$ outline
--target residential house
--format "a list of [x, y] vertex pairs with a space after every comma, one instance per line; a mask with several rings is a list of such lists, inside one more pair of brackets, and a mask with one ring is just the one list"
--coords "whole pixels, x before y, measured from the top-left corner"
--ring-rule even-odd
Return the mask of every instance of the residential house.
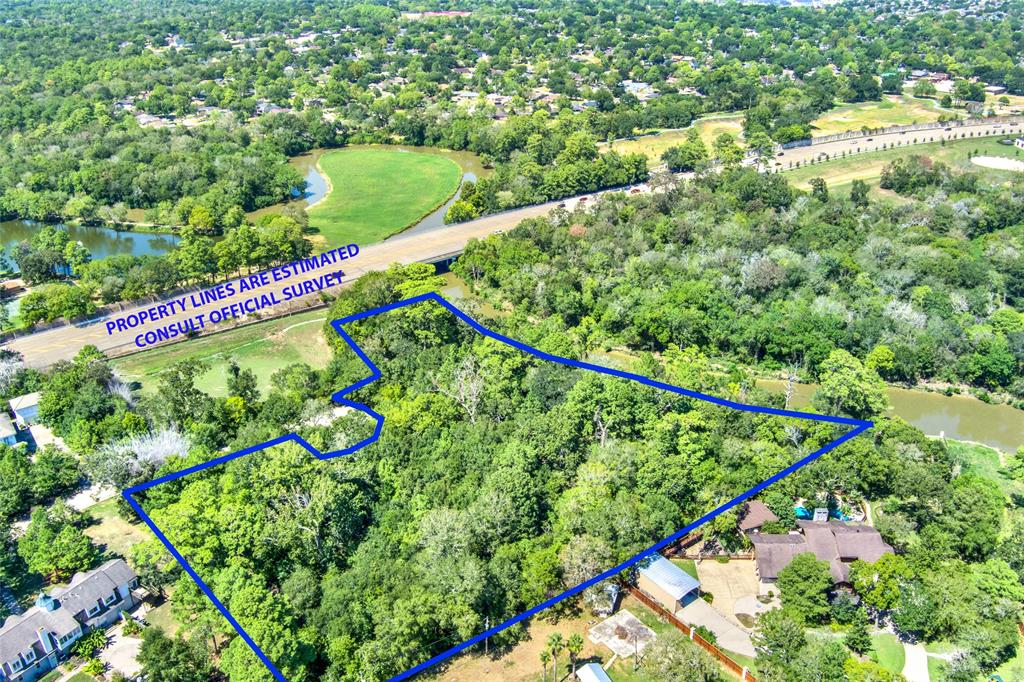
[[624, 80], [620, 83], [625, 92], [633, 95], [641, 102], [655, 98], [659, 95], [650, 84], [643, 82], [628, 80]]
[[779, 521], [779, 519], [764, 503], [758, 500], [753, 500], [746, 503], [743, 507], [738, 518], [738, 526], [741, 532], [747, 533], [754, 532], [759, 532], [760, 528], [766, 523]]
[[638, 564], [637, 587], [660, 603], [664, 608], [674, 614], [684, 605], [684, 601], [689, 601], [691, 595], [696, 598], [701, 584], [697, 579], [691, 576], [674, 563], [660, 555], [654, 555], [643, 560]]
[[36, 392], [12, 398], [9, 404], [15, 416], [16, 423], [22, 428], [26, 428], [30, 425], [35, 423], [38, 417], [38, 412], [40, 393]]
[[1007, 91], [1006, 87], [998, 85], [989, 85], [984, 88], [984, 92], [989, 96], [999, 96], [1005, 94]]
[[4, 411], [0, 413], [0, 442], [8, 446], [14, 446], [17, 442], [17, 431], [11, 419], [7, 413]]
[[121, 559], [113, 559], [92, 571], [76, 574], [67, 587], [53, 590], [50, 594], [40, 594], [34, 606], [21, 615], [8, 617], [0, 628], [0, 682], [32, 682], [54, 668], [65, 658], [70, 647], [86, 632], [92, 629], [108, 627], [119, 619], [122, 613], [139, 603], [135, 592], [138, 587], [138, 575]]
[[820, 560], [828, 562], [834, 582], [838, 584], [849, 583], [850, 564], [854, 561], [876, 562], [882, 555], [893, 553], [892, 547], [885, 543], [880, 534], [875, 528], [864, 524], [843, 522], [835, 520], [824, 522], [798, 520], [800, 531], [783, 534], [754, 533], [749, 535], [756, 554], [756, 571], [761, 583], [762, 592], [766, 592], [776, 581], [780, 572], [799, 554], [811, 552]]

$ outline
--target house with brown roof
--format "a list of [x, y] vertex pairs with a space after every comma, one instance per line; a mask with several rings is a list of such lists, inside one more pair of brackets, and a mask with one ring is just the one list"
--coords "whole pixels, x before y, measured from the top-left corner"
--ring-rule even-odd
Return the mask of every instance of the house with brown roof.
[[779, 518], [762, 502], [758, 500], [752, 500], [744, 504], [738, 518], [738, 528], [742, 533], [758, 532], [762, 526], [766, 523], [779, 521]]
[[756, 557], [756, 570], [763, 592], [767, 592], [777, 580], [779, 574], [797, 555], [808, 552], [813, 553], [818, 559], [829, 563], [833, 581], [837, 584], [849, 583], [850, 566], [856, 559], [871, 563], [877, 561], [882, 555], [893, 553], [892, 547], [887, 544], [876, 529], [866, 524], [843, 522], [834, 519], [827, 522], [797, 521], [800, 531], [783, 534], [754, 533], [749, 536], [754, 546]]

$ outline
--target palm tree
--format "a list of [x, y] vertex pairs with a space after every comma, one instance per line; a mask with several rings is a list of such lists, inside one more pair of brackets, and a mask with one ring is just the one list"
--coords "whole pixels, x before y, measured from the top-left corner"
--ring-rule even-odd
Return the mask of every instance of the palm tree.
[[550, 651], [546, 648], [541, 651], [540, 655], [540, 659], [543, 665], [543, 678], [544, 682], [546, 682], [547, 678], [546, 673], [548, 663], [552, 657]]
[[576, 670], [576, 660], [584, 646], [584, 641], [582, 637], [579, 633], [575, 633], [570, 636], [566, 645], [566, 648], [570, 656], [572, 664], [572, 675], [575, 676]]
[[548, 648], [550, 649], [553, 659], [553, 680], [558, 681], [557, 668], [557, 660], [558, 656], [565, 644], [564, 639], [560, 633], [552, 633], [548, 639]]

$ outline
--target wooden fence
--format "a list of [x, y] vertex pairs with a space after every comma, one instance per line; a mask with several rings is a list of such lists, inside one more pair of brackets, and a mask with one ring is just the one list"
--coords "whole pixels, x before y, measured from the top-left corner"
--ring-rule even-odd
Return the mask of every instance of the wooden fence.
[[745, 682], [756, 682], [756, 679], [745, 666], [741, 666], [730, 658], [716, 646], [699, 635], [696, 630], [679, 619], [651, 597], [636, 587], [627, 584], [628, 590], [630, 594], [664, 618], [717, 660], [729, 671]]

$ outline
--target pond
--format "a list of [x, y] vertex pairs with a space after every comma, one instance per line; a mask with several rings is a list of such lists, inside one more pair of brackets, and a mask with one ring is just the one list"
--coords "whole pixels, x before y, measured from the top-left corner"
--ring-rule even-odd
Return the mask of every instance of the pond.
[[[892, 407], [890, 413], [900, 417], [930, 436], [944, 436], [949, 439], [978, 442], [1012, 454], [1024, 443], [1024, 411], [1008, 405], [986, 403], [973, 397], [935, 393], [889, 386], [887, 392]], [[816, 384], [798, 384], [794, 386], [793, 407], [799, 410], [808, 407], [812, 397], [817, 388]], [[776, 380], [758, 380], [757, 385], [768, 390], [781, 392], [785, 390], [784, 382]]]
[[[94, 259], [120, 254], [142, 255], [167, 253], [173, 249], [179, 240], [176, 235], [134, 232], [119, 232], [108, 228], [58, 224], [54, 226], [67, 230], [72, 240], [82, 242], [84, 246], [90, 250]], [[23, 241], [29, 240], [42, 228], [43, 224], [26, 220], [0, 221], [0, 245], [10, 254], [11, 248]], [[17, 267], [12, 261], [11, 266]]]

